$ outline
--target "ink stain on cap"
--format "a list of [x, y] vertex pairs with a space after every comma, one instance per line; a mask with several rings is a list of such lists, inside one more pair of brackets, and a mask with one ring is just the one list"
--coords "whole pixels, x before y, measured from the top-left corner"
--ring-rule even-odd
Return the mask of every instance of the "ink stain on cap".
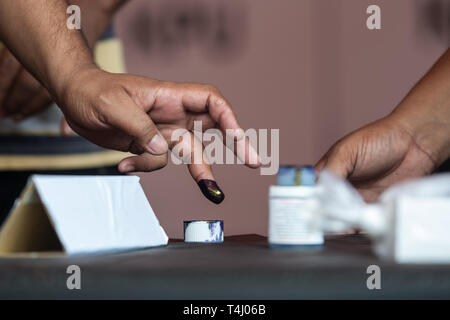
[[222, 243], [224, 240], [224, 224], [222, 220], [213, 220], [207, 221], [196, 220], [192, 221], [184, 221], [184, 241], [188, 243]]

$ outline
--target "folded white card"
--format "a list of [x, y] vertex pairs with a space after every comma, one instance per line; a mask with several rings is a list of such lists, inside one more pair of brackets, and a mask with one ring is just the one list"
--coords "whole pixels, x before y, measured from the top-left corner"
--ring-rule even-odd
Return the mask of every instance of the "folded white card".
[[134, 176], [58, 176], [36, 175], [31, 178], [27, 186], [11, 212], [0, 233], [0, 254], [22, 253], [29, 252], [50, 252], [61, 251], [68, 255], [72, 255], [120, 251], [167, 245], [168, 237], [158, 221], [145, 195], [139, 182], [139, 178]]

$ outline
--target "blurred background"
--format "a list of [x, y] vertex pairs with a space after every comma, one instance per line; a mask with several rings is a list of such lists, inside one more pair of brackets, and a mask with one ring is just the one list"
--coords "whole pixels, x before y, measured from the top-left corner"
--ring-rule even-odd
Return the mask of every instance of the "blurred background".
[[[333, 143], [344, 135], [389, 113], [446, 49], [450, 42], [450, 2], [446, 0], [288, 0], [270, 1], [248, 0], [133, 0], [121, 11], [116, 20], [116, 31], [124, 43], [127, 68], [129, 72], [163, 80], [199, 82], [215, 84], [231, 102], [244, 128], [280, 129], [280, 164], [314, 164]], [[257, 233], [266, 236], [268, 213], [268, 187], [276, 182], [275, 176], [261, 176], [259, 170], [252, 170], [236, 165], [216, 165], [213, 169], [218, 182], [227, 196], [223, 204], [216, 206], [203, 197], [184, 166], [169, 165], [163, 171], [141, 175], [144, 189], [161, 223], [172, 238], [181, 238], [183, 233], [183, 220], [200, 219], [224, 219], [226, 235]], [[369, 31], [366, 26], [367, 6], [378, 4], [382, 11], [382, 30]]]

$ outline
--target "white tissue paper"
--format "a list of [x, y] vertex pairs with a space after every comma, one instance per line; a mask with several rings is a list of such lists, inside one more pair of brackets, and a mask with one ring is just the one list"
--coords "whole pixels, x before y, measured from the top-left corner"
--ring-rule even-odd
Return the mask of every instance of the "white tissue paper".
[[337, 232], [355, 228], [359, 228], [367, 232], [374, 240], [376, 253], [381, 257], [393, 260], [399, 263], [450, 263], [450, 174], [441, 174], [397, 184], [386, 190], [380, 197], [377, 203], [367, 204], [349, 182], [335, 176], [329, 172], [325, 171], [320, 174], [318, 183], [320, 206], [320, 213], [322, 217], [322, 228], [328, 232]]

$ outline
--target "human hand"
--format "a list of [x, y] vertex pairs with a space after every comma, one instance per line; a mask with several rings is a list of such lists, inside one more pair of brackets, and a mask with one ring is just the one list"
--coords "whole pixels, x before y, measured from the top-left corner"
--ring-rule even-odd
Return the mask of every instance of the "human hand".
[[[194, 121], [202, 121], [202, 131], [218, 127], [226, 138], [227, 130], [241, 130], [231, 106], [216, 88], [208, 85], [185, 83], [164, 82], [131, 75], [121, 75], [104, 72], [94, 67], [89, 67], [82, 70], [66, 81], [66, 85], [58, 96], [58, 103], [63, 111], [70, 127], [77, 133], [100, 146], [121, 151], [130, 152], [137, 155], [123, 160], [119, 165], [119, 170], [123, 172], [150, 171], [163, 167], [167, 162], [167, 151], [181, 144], [182, 154], [194, 153], [195, 149], [189, 140], [172, 141], [171, 137], [175, 130], [184, 129], [191, 133], [194, 127]], [[223, 200], [223, 194], [216, 184], [210, 166], [205, 158], [201, 162], [188, 164], [189, 171], [205, 195], [212, 201], [218, 203]], [[242, 160], [249, 167], [256, 168], [260, 166], [259, 157], [246, 138], [241, 134], [234, 143], [242, 145], [246, 152]]]
[[38, 113], [44, 110], [51, 104], [52, 100], [48, 92], [17, 60], [8, 49], [4, 48], [0, 50], [0, 117], [10, 117], [17, 121], [19, 121]]
[[[46, 88], [41, 85], [22, 65], [7, 48], [0, 46], [0, 117], [10, 117], [16, 121], [20, 121], [37, 114], [48, 108], [52, 104], [52, 99]], [[116, 1], [106, 0], [99, 1], [83, 0], [70, 0], [69, 3], [79, 5], [84, 13], [83, 18], [83, 33], [90, 47], [93, 48], [98, 39], [108, 26], [117, 6]]]
[[403, 180], [420, 177], [430, 174], [439, 164], [432, 154], [424, 146], [414, 133], [405, 125], [394, 116], [389, 116], [362, 128], [345, 137], [332, 146], [329, 150], [316, 165], [317, 170], [327, 169], [341, 177], [347, 178], [357, 189], [367, 202], [374, 202], [384, 190], [393, 184]]

